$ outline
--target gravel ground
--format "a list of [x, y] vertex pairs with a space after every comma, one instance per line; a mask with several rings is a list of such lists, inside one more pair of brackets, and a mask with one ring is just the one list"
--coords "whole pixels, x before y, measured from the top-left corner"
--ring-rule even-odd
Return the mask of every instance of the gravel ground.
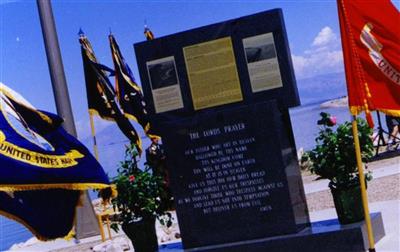
[[56, 250], [52, 250], [52, 252], [74, 252], [78, 251], [83, 252], [91, 252], [93, 251], [92, 248], [97, 245], [101, 243], [101, 241], [96, 241], [92, 242], [83, 244], [77, 244], [76, 246], [60, 249]]
[[[368, 183], [368, 187], [367, 191], [368, 195], [368, 201], [371, 202], [384, 201], [400, 199], [400, 175], [395, 175], [374, 179]], [[309, 211], [316, 211], [334, 207], [333, 199], [330, 191], [327, 187], [327, 190], [309, 194], [306, 195], [307, 202]]]
[[[389, 158], [366, 163], [365, 166], [367, 170], [372, 171], [375, 169], [382, 168], [388, 165], [398, 164], [400, 168], [400, 152], [398, 151], [396, 155], [396, 156]], [[301, 170], [303, 182], [305, 184], [313, 182], [319, 177], [313, 174], [312, 174], [307, 170]]]

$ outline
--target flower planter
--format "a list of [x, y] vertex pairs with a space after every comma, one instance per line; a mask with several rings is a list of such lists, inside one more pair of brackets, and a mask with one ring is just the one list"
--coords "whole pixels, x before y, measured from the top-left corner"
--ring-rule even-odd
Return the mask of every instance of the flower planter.
[[[345, 122], [339, 125], [335, 128], [335, 122], [328, 113], [320, 112], [321, 119], [316, 123], [320, 126], [320, 130], [316, 139], [316, 147], [302, 157], [302, 162], [309, 161], [311, 162], [309, 169], [312, 173], [318, 175], [318, 179], [328, 179], [336, 210], [340, 224], [347, 224], [362, 221], [364, 217], [359, 179], [357, 158], [355, 156], [356, 151], [355, 146], [355, 140], [353, 134], [353, 126], [357, 125], [359, 145], [361, 153], [361, 161], [366, 162], [372, 157], [374, 150], [372, 139], [372, 130], [364, 119], [358, 118], [352, 122]], [[371, 174], [365, 173], [365, 182], [372, 180]]]
[[364, 220], [364, 215], [362, 203], [361, 192], [360, 186], [358, 185], [346, 188], [337, 188], [331, 185], [330, 186], [331, 192], [333, 197], [334, 203], [338, 217], [339, 223], [342, 224], [348, 224], [358, 222]]
[[129, 223], [125, 223], [122, 225], [122, 229], [132, 242], [135, 252], [154, 252], [158, 251], [158, 244], [155, 226], [155, 218], [144, 218], [139, 221]]

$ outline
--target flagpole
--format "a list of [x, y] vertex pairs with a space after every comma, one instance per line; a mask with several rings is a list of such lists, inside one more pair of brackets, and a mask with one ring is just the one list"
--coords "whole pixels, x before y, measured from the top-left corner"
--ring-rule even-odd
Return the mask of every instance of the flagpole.
[[69, 96], [68, 88], [66, 81], [64, 70], [57, 34], [50, 1], [42, 0], [37, 0], [37, 4], [38, 8], [43, 37], [45, 45], [47, 59], [51, 80], [57, 113], [61, 117], [65, 120], [62, 125], [67, 132], [77, 138], [77, 134]]
[[368, 198], [366, 190], [365, 178], [363, 168], [361, 157], [361, 152], [358, 134], [358, 128], [357, 123], [356, 116], [352, 116], [352, 128], [355, 147], [356, 158], [359, 175], [359, 181], [360, 181], [362, 201], [367, 231], [369, 243], [369, 252], [375, 252], [375, 244], [371, 221], [369, 213]]
[[[57, 111], [57, 114], [65, 120], [62, 125], [67, 132], [76, 137], [77, 135], [73, 117], [65, 75], [58, 40], [51, 4], [51, 0], [37, 0], [37, 4], [42, 31], [46, 52], [50, 74]], [[77, 207], [77, 212], [75, 217], [76, 221], [76, 235], [78, 239], [87, 237], [99, 234], [99, 229], [93, 208], [87, 191], [85, 191], [82, 199], [83, 203], [83, 207]]]
[[91, 112], [89, 112], [90, 120], [91, 129], [91, 133], [93, 138], [93, 147], [96, 160], [99, 161], [99, 159], [97, 143], [95, 131], [93, 116]]

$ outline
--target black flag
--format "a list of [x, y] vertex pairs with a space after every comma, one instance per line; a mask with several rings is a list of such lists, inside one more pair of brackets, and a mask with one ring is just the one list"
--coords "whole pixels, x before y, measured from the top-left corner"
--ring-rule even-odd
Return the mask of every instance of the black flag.
[[87, 96], [89, 111], [92, 114], [97, 114], [103, 119], [115, 121], [126, 137], [132, 142], [136, 144], [140, 154], [142, 152], [141, 143], [141, 139], [134, 128], [126, 117], [122, 113], [115, 101], [115, 92], [106, 74], [106, 71], [114, 72], [106, 67], [99, 64], [97, 61], [90, 43], [84, 34], [80, 33], [80, 42], [85, 75]]
[[150, 124], [148, 115], [145, 106], [146, 106], [142, 92], [140, 88], [135, 81], [131, 70], [125, 61], [121, 53], [118, 45], [113, 35], [109, 35], [110, 45], [113, 60], [115, 69], [115, 88], [120, 107], [123, 111], [125, 116], [132, 119], [141, 124], [146, 134], [151, 138], [159, 138], [159, 136], [155, 135], [152, 131]]

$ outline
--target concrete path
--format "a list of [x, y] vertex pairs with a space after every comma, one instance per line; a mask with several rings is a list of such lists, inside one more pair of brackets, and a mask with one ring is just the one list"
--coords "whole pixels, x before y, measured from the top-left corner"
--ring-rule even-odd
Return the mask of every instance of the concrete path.
[[[400, 200], [395, 200], [393, 201], [389, 201], [377, 202], [369, 204], [370, 210], [371, 213], [376, 212], [381, 212], [382, 214], [383, 221], [386, 235], [376, 244], [376, 251], [383, 252], [399, 252], [400, 250]], [[312, 222], [335, 218], [337, 218], [336, 212], [334, 208], [318, 211], [310, 212], [310, 217]]]

